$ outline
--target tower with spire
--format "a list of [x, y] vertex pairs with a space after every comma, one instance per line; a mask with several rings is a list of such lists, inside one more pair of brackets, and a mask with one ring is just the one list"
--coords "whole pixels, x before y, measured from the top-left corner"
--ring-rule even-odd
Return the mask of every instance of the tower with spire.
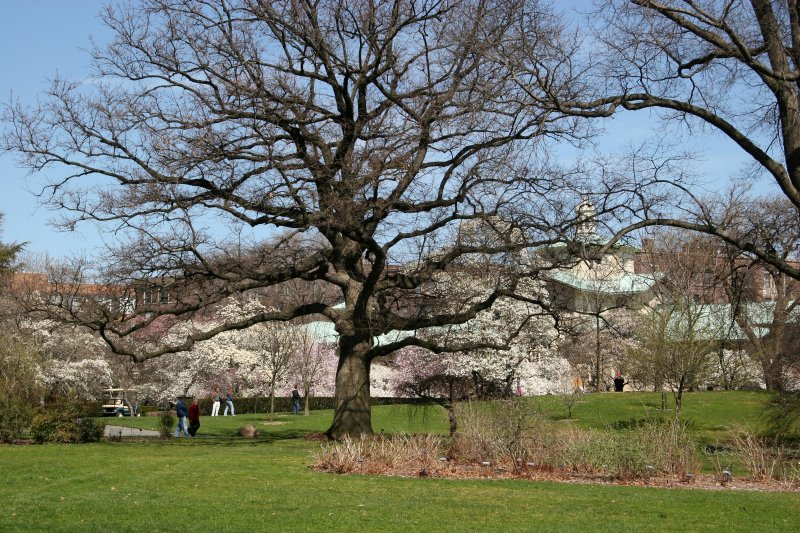
[[588, 196], [584, 195], [583, 194], [581, 203], [578, 205], [576, 213], [577, 215], [577, 223], [576, 236], [586, 238], [594, 238], [597, 234], [597, 223], [596, 218], [597, 214], [596, 209], [593, 204], [589, 201]]

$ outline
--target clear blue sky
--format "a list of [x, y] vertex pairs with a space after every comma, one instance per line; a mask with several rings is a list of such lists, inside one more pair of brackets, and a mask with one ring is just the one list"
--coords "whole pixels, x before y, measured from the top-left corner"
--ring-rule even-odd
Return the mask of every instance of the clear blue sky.
[[[101, 41], [109, 36], [97, 16], [103, 4], [102, 0], [0, 0], [0, 103], [7, 104], [12, 95], [24, 102], [35, 102], [37, 94], [47, 88], [48, 80], [57, 74], [72, 79], [82, 79], [88, 76], [89, 56], [80, 49], [90, 48], [90, 35]], [[0, 155], [0, 211], [5, 214], [1, 239], [6, 242], [28, 242], [28, 249], [37, 252], [46, 252], [55, 257], [64, 257], [75, 251], [84, 250], [88, 251], [101, 244], [97, 232], [87, 225], [72, 233], [58, 232], [47, 225], [47, 221], [55, 214], [39, 206], [31, 191], [36, 190], [36, 182], [26, 179], [27, 171], [16, 166], [14, 158], [8, 155]]]
[[[99, 43], [106, 42], [110, 35], [97, 16], [104, 2], [99, 0], [0, 0], [0, 102], [7, 103], [12, 95], [24, 102], [35, 102], [38, 93], [47, 88], [47, 80], [58, 74], [66, 78], [79, 80], [88, 77], [89, 57], [85, 50], [90, 46], [90, 35]], [[27, 242], [29, 251], [48, 254], [58, 259], [82, 251], [89, 253], [103, 245], [99, 233], [90, 225], [79, 226], [76, 232], [63, 233], [50, 227], [47, 222], [56, 214], [40, 206], [32, 191], [36, 190], [36, 181], [27, 179], [25, 170], [16, 167], [13, 156], [0, 155], [0, 178], [1, 182], [0, 211], [5, 214], [2, 242]], [[707, 148], [705, 161], [700, 165], [713, 180], [722, 180], [741, 166], [742, 156], [729, 142], [717, 137], [709, 137], [700, 142]], [[613, 150], [652, 134], [646, 115], [629, 113], [612, 121], [603, 140], [603, 148]]]

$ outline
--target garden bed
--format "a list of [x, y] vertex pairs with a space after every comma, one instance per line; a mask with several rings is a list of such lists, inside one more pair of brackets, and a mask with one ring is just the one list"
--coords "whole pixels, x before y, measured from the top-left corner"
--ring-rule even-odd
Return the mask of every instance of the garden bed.
[[[612, 485], [682, 489], [717, 490], [771, 492], [789, 492], [800, 493], [800, 483], [775, 480], [759, 480], [743, 477], [733, 477], [728, 481], [721, 481], [717, 475], [701, 473], [688, 476], [674, 476], [659, 474], [648, 477], [624, 480], [611, 476], [599, 474], [583, 474], [552, 467], [527, 467], [515, 472], [511, 468], [501, 465], [492, 465], [460, 464], [440, 459], [439, 463], [425, 466], [415, 463], [388, 465], [384, 463], [361, 461], [356, 469], [348, 473], [414, 478], [425, 477], [444, 479], [495, 479], [499, 480], [518, 479], [579, 484]], [[317, 470], [330, 471], [329, 469], [316, 467]]]

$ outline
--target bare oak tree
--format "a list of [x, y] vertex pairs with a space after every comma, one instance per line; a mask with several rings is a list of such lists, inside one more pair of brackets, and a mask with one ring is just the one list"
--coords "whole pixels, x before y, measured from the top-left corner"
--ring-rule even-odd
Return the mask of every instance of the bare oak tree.
[[[369, 381], [370, 361], [410, 345], [447, 350], [411, 334], [378, 346], [373, 340], [381, 334], [468, 322], [503, 295], [514, 295], [513, 278], [456, 311], [404, 313], [393, 303], [412, 300], [434, 275], [470, 253], [500, 255], [564, 240], [575, 222], [572, 211], [580, 192], [593, 193], [600, 218], [640, 202], [639, 188], [598, 186], [543, 163], [547, 139], [582, 140], [586, 125], [546, 103], [562, 93], [574, 95], [573, 77], [559, 75], [565, 24], [535, 0], [499, 1], [480, 0], [380, 1], [143, 0], [128, 7], [107, 8], [103, 19], [116, 35], [110, 45], [93, 50], [96, 77], [87, 85], [57, 79], [35, 109], [9, 105], [3, 147], [21, 154], [25, 165], [51, 178], [43, 193], [62, 212], [68, 229], [85, 220], [105, 223], [124, 244], [112, 252], [101, 280], [121, 286], [157, 287], [164, 302], [135, 317], [97, 305], [69, 311], [63, 317], [94, 329], [119, 353], [141, 360], [184, 350], [225, 330], [246, 328], [257, 323], [320, 315], [333, 322], [339, 337], [334, 419], [328, 435], [371, 433]], [[283, 286], [294, 279], [334, 289], [343, 307], [322, 298], [287, 304], [206, 330], [193, 329], [174, 342], [154, 342], [149, 330], [184, 321], [234, 295]], [[457, 228], [469, 220], [494, 220], [507, 220], [490, 244], [453, 243]], [[514, 55], [523, 49], [551, 71], [535, 79], [542, 89], [520, 88]]]

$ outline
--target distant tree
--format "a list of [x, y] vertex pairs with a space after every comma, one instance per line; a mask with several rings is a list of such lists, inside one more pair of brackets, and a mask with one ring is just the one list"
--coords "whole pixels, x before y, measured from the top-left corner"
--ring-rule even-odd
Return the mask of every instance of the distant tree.
[[[19, 244], [15, 243], [11, 244], [4, 243], [0, 243], [0, 281], [2, 281], [2, 276], [10, 273], [14, 271], [15, 263], [17, 257], [24, 247], [24, 244]], [[1, 229], [4, 216], [3, 213], [0, 213], [0, 229]]]
[[[734, 323], [744, 334], [748, 351], [761, 368], [767, 389], [778, 391], [786, 389], [792, 376], [800, 372], [800, 355], [797, 349], [797, 331], [800, 327], [800, 281], [789, 276], [774, 265], [728, 245], [725, 249], [725, 265], [729, 274], [724, 287], [731, 305]], [[800, 250], [800, 218], [786, 198], [772, 197], [747, 202], [737, 206], [729, 226], [730, 230], [755, 242], [766, 243], [784, 263], [800, 266], [797, 255]]]
[[296, 333], [296, 340], [295, 351], [291, 354], [290, 367], [290, 374], [293, 380], [300, 384], [304, 400], [304, 415], [309, 416], [309, 402], [316, 389], [324, 382], [334, 380], [335, 368], [331, 368], [331, 363], [335, 361], [335, 346], [318, 340], [314, 336], [313, 331], [303, 326], [298, 326]]
[[9, 334], [8, 325], [4, 323], [3, 333], [0, 333], [0, 386], [8, 398], [21, 399], [30, 403], [37, 403], [43, 400], [45, 393], [44, 384], [41, 377], [41, 356], [32, 346], [13, 334]]
[[567, 366], [559, 377], [558, 382], [558, 394], [563, 404], [567, 410], [567, 415], [568, 419], [572, 419], [572, 411], [574, 406], [581, 398], [583, 394], [583, 390], [576, 386], [574, 369], [570, 366]]
[[234, 341], [238, 346], [256, 354], [259, 361], [259, 370], [266, 386], [266, 391], [270, 399], [270, 420], [274, 419], [276, 389], [279, 384], [285, 382], [289, 371], [291, 358], [298, 348], [300, 341], [297, 333], [292, 325], [281, 323], [265, 323], [252, 326], [238, 335]]
[[665, 386], [672, 392], [676, 405], [676, 418], [680, 417], [684, 392], [694, 389], [706, 383], [713, 371], [714, 365], [713, 355], [718, 343], [713, 337], [714, 330], [707, 326], [707, 316], [703, 311], [702, 306], [693, 302], [671, 302], [649, 311], [641, 320], [635, 337], [637, 342], [629, 351], [628, 369], [635, 378], [646, 383], [651, 383], [658, 387]]

